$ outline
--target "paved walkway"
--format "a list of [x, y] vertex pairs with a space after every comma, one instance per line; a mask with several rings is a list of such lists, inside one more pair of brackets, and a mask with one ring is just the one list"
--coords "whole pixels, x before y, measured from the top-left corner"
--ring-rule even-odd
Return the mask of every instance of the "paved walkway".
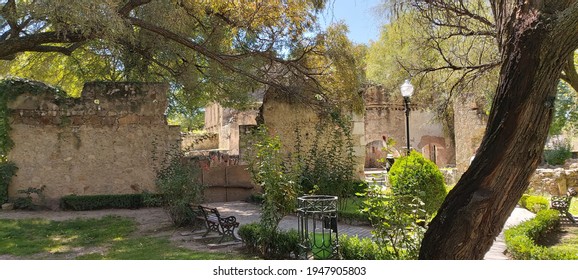
[[508, 260], [507, 256], [504, 254], [506, 247], [504, 233], [505, 230], [513, 226], [517, 225], [526, 220], [533, 218], [536, 215], [526, 209], [517, 206], [512, 213], [506, 222], [504, 228], [496, 238], [493, 245], [490, 249], [486, 254], [484, 258], [486, 260]]
[[[223, 202], [206, 204], [207, 206], [216, 207], [223, 216], [234, 215], [241, 224], [254, 222], [258, 222], [260, 218], [260, 209], [258, 205], [239, 201], [234, 202]], [[340, 234], [346, 234], [349, 236], [367, 237], [371, 237], [371, 232], [372, 228], [368, 226], [355, 226], [342, 223], [338, 223], [338, 230]], [[284, 230], [291, 229], [297, 229], [298, 221], [296, 215], [288, 215], [280, 223], [279, 227]]]
[[[260, 210], [258, 206], [254, 204], [238, 201], [236, 202], [221, 202], [208, 204], [208, 206], [218, 208], [219, 212], [225, 215], [232, 215], [236, 216], [238, 221], [242, 224], [259, 221], [260, 216]], [[485, 256], [484, 260], [505, 260], [509, 259], [503, 254], [506, 249], [504, 238], [503, 230], [496, 239], [492, 247]], [[371, 237], [371, 232], [372, 228], [368, 226], [355, 226], [342, 223], [338, 223], [339, 234], [346, 234], [350, 236], [367, 237]], [[524, 208], [516, 207], [507, 221], [504, 229], [511, 227], [531, 218], [535, 215]], [[293, 215], [284, 218], [280, 224], [280, 228], [285, 229], [297, 228], [297, 217]]]

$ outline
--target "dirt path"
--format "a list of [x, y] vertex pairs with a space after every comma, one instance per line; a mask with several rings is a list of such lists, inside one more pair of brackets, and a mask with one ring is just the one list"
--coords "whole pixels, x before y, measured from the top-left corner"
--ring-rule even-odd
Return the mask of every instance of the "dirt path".
[[[18, 219], [37, 218], [60, 221], [78, 218], [98, 218], [113, 215], [130, 218], [136, 221], [138, 226], [137, 231], [132, 234], [135, 236], [160, 237], [165, 237], [172, 241], [176, 246], [197, 251], [218, 252], [232, 252], [242, 250], [242, 245], [217, 246], [209, 245], [206, 240], [198, 239], [199, 234], [191, 234], [192, 228], [175, 228], [172, 224], [169, 217], [162, 208], [144, 208], [142, 209], [112, 209], [89, 211], [21, 211], [17, 210], [5, 211], [0, 211], [0, 219]], [[79, 255], [106, 251], [106, 246], [92, 248], [78, 248], [69, 253], [57, 255], [58, 259], [73, 259]], [[52, 259], [56, 257], [48, 253], [43, 253], [23, 258], [24, 259]], [[20, 259], [7, 255], [0, 255], [0, 259]]]

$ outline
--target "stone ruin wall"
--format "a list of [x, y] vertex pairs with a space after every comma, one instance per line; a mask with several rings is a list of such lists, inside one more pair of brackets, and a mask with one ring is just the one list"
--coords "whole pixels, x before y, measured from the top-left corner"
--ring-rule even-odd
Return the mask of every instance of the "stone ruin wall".
[[50, 93], [40, 94], [24, 93], [8, 106], [12, 109], [11, 122], [12, 130], [10, 134], [15, 144], [7, 157], [19, 167], [9, 189], [9, 196], [16, 196], [17, 191], [31, 187], [39, 188], [45, 184], [44, 194], [50, 207], [54, 208], [60, 197], [73, 194], [80, 195], [140, 193], [144, 191], [154, 191], [156, 173], [168, 151], [173, 148], [178, 148], [180, 137], [179, 126], [168, 126], [164, 115], [167, 105], [167, 84], [115, 83], [86, 83], [79, 99], [59, 99]]
[[[270, 133], [279, 137], [282, 143], [282, 150], [290, 154], [296, 150], [297, 128], [299, 132], [303, 151], [307, 151], [312, 145], [313, 141], [313, 137], [317, 137], [316, 126], [320, 121], [318, 109], [299, 102], [291, 102], [271, 91], [266, 94], [263, 102], [262, 115], [264, 123], [268, 128]], [[363, 116], [358, 114], [350, 114], [351, 119], [350, 126], [351, 124], [354, 164], [354, 175], [360, 178], [364, 178], [365, 144], [365, 136]], [[326, 143], [330, 140], [331, 135], [323, 135], [319, 141], [320, 146]], [[240, 142], [245, 142], [241, 138]], [[243, 157], [243, 152], [240, 156]]]
[[[487, 124], [487, 117], [483, 112], [479, 105], [471, 98], [461, 98], [454, 104], [455, 120], [456, 154], [457, 170], [456, 182], [469, 166], [471, 158], [480, 144]], [[566, 164], [562, 166], [550, 168], [537, 168], [530, 180], [528, 188], [528, 192], [551, 196], [564, 195], [569, 187], [578, 188], [578, 162], [575, 160], [567, 160]]]
[[469, 166], [471, 158], [475, 153], [482, 140], [485, 130], [487, 121], [487, 117], [480, 106], [471, 98], [459, 98], [454, 105], [454, 124], [456, 148], [456, 166], [460, 175], [464, 173]]
[[[366, 167], [374, 167], [378, 159], [386, 157], [386, 153], [380, 150], [384, 145], [384, 138], [388, 139], [391, 138], [396, 142], [393, 154], [395, 157], [403, 155], [406, 150], [406, 130], [404, 104], [401, 96], [389, 96], [381, 86], [373, 86], [366, 89], [363, 94], [366, 109], [365, 114], [365, 134], [367, 143], [366, 158]], [[433, 113], [422, 109], [421, 104], [414, 104], [410, 103], [410, 144], [413, 149], [421, 153], [427, 158], [433, 161], [440, 167], [444, 167], [455, 164], [455, 153], [453, 145], [449, 139], [444, 134], [443, 126], [439, 123], [435, 122]]]
[[181, 150], [187, 152], [195, 150], [211, 150], [219, 148], [219, 134], [213, 133], [208, 132], [203, 134], [181, 133]]
[[557, 196], [566, 194], [568, 188], [574, 188], [578, 191], [578, 160], [569, 158], [563, 166], [552, 168], [537, 168], [529, 183], [528, 190], [532, 193], [536, 193], [548, 196], [549, 195]]

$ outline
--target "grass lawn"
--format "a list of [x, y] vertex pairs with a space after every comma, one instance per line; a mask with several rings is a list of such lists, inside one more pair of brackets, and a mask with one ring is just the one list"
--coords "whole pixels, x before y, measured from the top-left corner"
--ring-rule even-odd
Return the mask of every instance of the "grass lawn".
[[555, 242], [551, 242], [554, 244], [549, 244], [550, 249], [560, 253], [558, 254], [567, 256], [563, 259], [578, 259], [578, 227], [574, 226], [569, 226], [567, 227], [562, 227], [561, 231], [556, 233], [554, 236]]
[[126, 239], [114, 242], [105, 254], [97, 253], [89, 254], [78, 257], [77, 259], [92, 260], [220, 260], [243, 259], [248, 258], [238, 254], [226, 253], [214, 253], [195, 251], [183, 248], [179, 248], [171, 245], [169, 240], [152, 237], [141, 237], [137, 238]]
[[367, 221], [368, 219], [366, 213], [361, 213], [361, 208], [363, 208], [363, 198], [353, 197], [351, 198], [347, 198], [343, 199], [339, 202], [338, 211], [338, 217], [341, 219], [361, 221]]
[[26, 219], [16, 220], [0, 219], [0, 255], [10, 255], [18, 257], [32, 257], [36, 254], [40, 254], [40, 258], [45, 258], [55, 259], [64, 258], [66, 253], [83, 252], [100, 252], [80, 254], [79, 259], [88, 259], [141, 260], [145, 259], [150, 260], [179, 259], [185, 260], [198, 259], [220, 260], [225, 259], [245, 259], [249, 257], [240, 254], [228, 253], [211, 253], [195, 251], [175, 246], [166, 238], [158, 237], [139, 237], [132, 234], [137, 228], [136, 223], [131, 219], [114, 216], [109, 216], [98, 219], [80, 219], [61, 221], [51, 221], [43, 219]]

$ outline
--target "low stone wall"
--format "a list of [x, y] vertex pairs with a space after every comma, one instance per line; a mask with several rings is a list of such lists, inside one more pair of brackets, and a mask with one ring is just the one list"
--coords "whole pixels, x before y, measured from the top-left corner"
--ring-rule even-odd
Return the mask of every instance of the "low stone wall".
[[530, 181], [529, 190], [533, 192], [548, 195], [565, 195], [569, 187], [578, 188], [578, 168], [572, 169], [557, 168], [555, 169], [537, 169]]
[[[528, 190], [533, 193], [536, 193], [548, 196], [552, 196], [565, 195], [569, 187], [570, 188], [578, 188], [578, 164], [575, 165], [556, 168], [537, 168], [530, 180]], [[455, 185], [459, 180], [461, 175], [456, 168], [441, 168], [440, 170], [443, 174], [446, 185]]]

